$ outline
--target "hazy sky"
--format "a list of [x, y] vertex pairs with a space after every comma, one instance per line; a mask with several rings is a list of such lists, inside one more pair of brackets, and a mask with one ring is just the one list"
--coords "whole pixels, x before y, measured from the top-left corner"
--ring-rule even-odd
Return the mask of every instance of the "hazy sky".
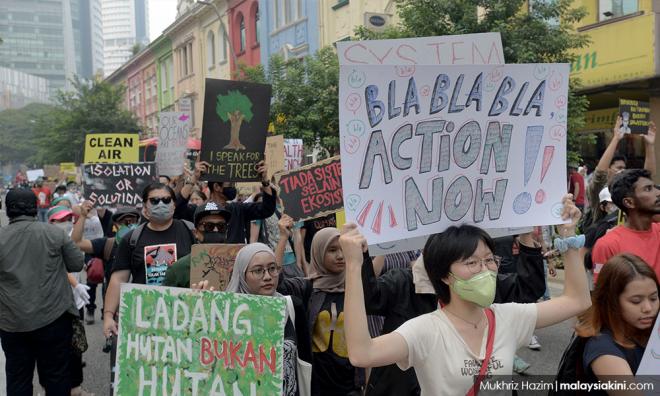
[[177, 0], [148, 0], [149, 5], [149, 36], [151, 42], [158, 37], [176, 18], [176, 12]]

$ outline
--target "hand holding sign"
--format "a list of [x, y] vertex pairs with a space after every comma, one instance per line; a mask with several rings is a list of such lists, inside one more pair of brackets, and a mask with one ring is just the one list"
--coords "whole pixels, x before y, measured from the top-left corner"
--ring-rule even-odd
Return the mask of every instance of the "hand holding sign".
[[561, 216], [562, 220], [570, 220], [571, 222], [567, 224], [559, 225], [558, 227], [559, 233], [561, 237], [565, 237], [575, 235], [575, 230], [578, 222], [581, 216], [581, 212], [575, 205], [573, 201], [573, 194], [566, 194], [562, 199], [563, 208], [562, 209]]
[[262, 182], [266, 183], [270, 182], [269, 178], [268, 177], [268, 167], [265, 161], [263, 160], [258, 162], [256, 166], [257, 168], [257, 173], [260, 175]]
[[356, 224], [352, 223], [348, 223], [343, 226], [339, 240], [339, 242], [342, 248], [342, 252], [348, 269], [353, 269], [360, 270], [363, 260], [363, 253], [367, 251], [368, 247], [366, 239], [360, 232]]
[[650, 146], [654, 146], [655, 142], [656, 131], [657, 131], [655, 123], [652, 120], [649, 124], [648, 130], [647, 134], [643, 135], [643, 138], [646, 144]]
[[292, 233], [293, 223], [294, 223], [292, 218], [286, 214], [283, 214], [281, 218], [278, 222], [278, 226], [280, 234], [280, 239], [283, 239], [281, 238], [287, 239], [291, 237]]

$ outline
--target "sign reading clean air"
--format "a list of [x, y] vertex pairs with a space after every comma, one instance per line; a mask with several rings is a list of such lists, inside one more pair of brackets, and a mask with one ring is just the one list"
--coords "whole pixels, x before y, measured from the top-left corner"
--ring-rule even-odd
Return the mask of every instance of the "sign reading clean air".
[[84, 157], [84, 163], [137, 163], [139, 160], [139, 135], [135, 133], [101, 133], [99, 134], [87, 134], [86, 139]]

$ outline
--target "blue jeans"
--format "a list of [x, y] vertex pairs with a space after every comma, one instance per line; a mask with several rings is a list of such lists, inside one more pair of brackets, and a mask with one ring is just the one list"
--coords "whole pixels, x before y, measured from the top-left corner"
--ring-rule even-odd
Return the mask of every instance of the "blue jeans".
[[47, 208], [38, 208], [38, 220], [41, 222], [48, 222], [47, 214], [49, 209]]
[[549, 300], [551, 298], [549, 289], [548, 284], [548, 262], [545, 258], [543, 261], [544, 262], [544, 266], [545, 286], [545, 292], [543, 296], [544, 301], [545, 300]]

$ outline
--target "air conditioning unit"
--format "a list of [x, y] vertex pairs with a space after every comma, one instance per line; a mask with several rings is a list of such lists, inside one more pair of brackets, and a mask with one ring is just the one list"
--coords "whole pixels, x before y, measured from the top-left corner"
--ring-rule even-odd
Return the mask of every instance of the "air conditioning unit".
[[379, 32], [384, 30], [391, 22], [391, 15], [382, 13], [370, 13], [368, 12], [364, 14], [364, 26], [368, 29]]

